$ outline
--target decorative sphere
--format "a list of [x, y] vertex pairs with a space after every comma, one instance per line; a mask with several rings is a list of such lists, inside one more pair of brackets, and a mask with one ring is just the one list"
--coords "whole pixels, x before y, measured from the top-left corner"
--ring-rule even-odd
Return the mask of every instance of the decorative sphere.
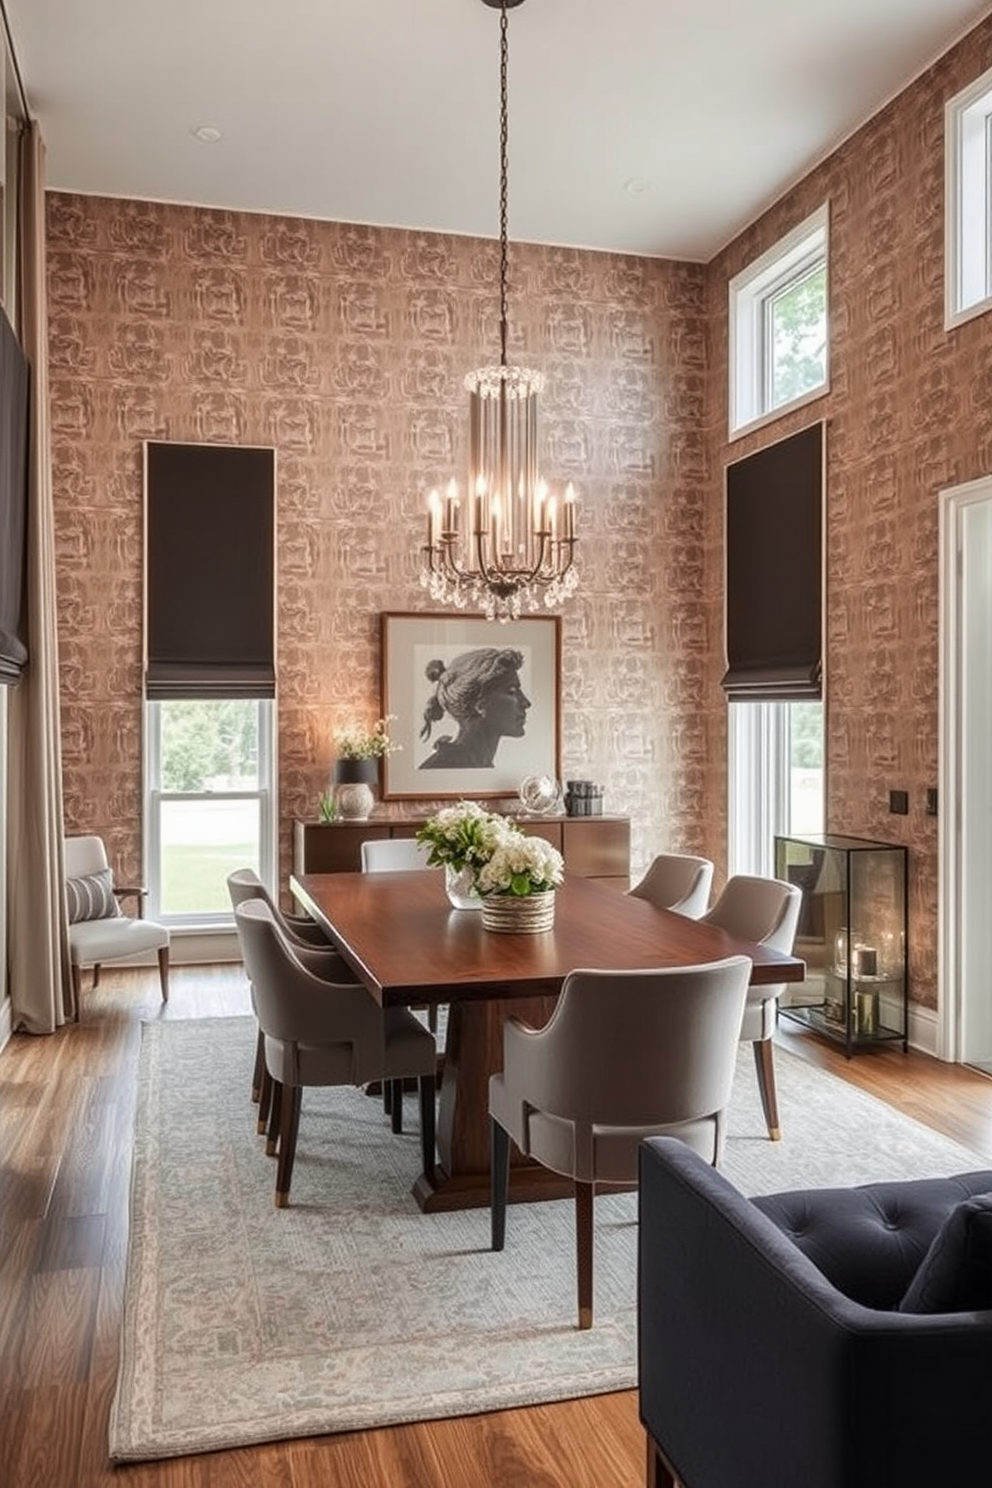
[[526, 811], [536, 814], [550, 814], [559, 807], [561, 795], [560, 783], [548, 775], [532, 775], [524, 778], [519, 788], [519, 798]]

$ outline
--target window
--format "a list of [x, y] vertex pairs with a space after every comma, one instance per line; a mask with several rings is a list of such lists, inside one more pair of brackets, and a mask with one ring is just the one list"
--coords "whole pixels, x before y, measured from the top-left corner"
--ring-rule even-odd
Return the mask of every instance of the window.
[[265, 882], [272, 883], [275, 850], [273, 741], [274, 705], [270, 699], [210, 699], [151, 701], [146, 704], [147, 862], [150, 916], [174, 923], [211, 926], [230, 918], [231, 906], [226, 881], [229, 872], [251, 866]]
[[728, 738], [730, 759], [728, 856], [729, 872], [774, 876], [774, 835], [810, 835], [824, 831], [823, 708], [820, 702], [730, 703], [729, 707]]
[[992, 69], [945, 106], [945, 325], [951, 327], [986, 311], [992, 304]]
[[825, 205], [730, 282], [730, 431], [732, 435], [823, 393], [828, 385], [828, 211]]

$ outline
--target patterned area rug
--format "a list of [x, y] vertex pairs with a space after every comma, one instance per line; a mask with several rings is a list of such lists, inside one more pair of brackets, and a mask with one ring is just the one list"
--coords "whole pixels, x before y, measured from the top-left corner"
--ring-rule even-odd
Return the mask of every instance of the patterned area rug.
[[[251, 1018], [146, 1023], [143, 1028], [121, 1363], [110, 1428], [110, 1453], [117, 1461], [161, 1458], [287, 1438], [481, 1412], [630, 1388], [635, 1385], [636, 1194], [602, 1196], [596, 1200], [595, 1325], [588, 1333], [576, 1330], [573, 1207], [569, 1201], [510, 1206], [505, 1252], [488, 1250], [488, 1210], [424, 1216], [409, 1195], [418, 1167], [415, 1096], [408, 1097], [408, 1133], [392, 1137], [379, 1102], [355, 1090], [306, 1091], [290, 1208], [273, 1209], [274, 1160], [265, 1156], [248, 1096], [255, 1038]], [[982, 1159], [785, 1051], [776, 1051], [784, 1140], [772, 1145], [765, 1136], [749, 1047], [742, 1047], [732, 1107], [725, 1173], [746, 1193], [954, 1172], [987, 1166]]]

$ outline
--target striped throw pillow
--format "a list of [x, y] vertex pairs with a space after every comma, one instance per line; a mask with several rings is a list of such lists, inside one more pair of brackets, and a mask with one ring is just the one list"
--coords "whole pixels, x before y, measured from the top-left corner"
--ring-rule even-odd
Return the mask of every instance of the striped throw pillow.
[[66, 886], [69, 924], [118, 916], [122, 913], [113, 890], [112, 872], [109, 868], [100, 872], [82, 877], [66, 879]]

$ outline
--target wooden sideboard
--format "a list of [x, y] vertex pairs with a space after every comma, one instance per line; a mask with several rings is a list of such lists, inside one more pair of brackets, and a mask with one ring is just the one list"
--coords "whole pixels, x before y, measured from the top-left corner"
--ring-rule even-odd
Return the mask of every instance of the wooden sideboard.
[[[629, 886], [630, 860], [630, 818], [610, 815], [582, 817], [556, 816], [514, 818], [525, 832], [543, 837], [562, 852], [568, 871], [597, 880], [624, 892]], [[361, 843], [366, 840], [414, 836], [426, 818], [422, 815], [372, 817], [364, 821], [294, 822], [293, 869], [294, 874], [361, 871]]]

